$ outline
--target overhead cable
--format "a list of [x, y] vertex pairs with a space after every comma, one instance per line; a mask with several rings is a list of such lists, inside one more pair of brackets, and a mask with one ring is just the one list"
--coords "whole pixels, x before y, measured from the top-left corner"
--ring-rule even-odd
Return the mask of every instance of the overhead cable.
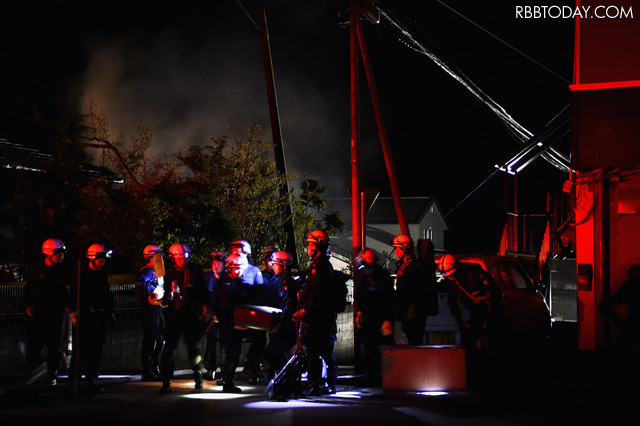
[[557, 77], [568, 84], [571, 84], [572, 82], [539, 62], [532, 58], [513, 46], [490, 32], [481, 26], [471, 20], [456, 10], [451, 7], [440, 0], [435, 0], [440, 4], [459, 16], [479, 29], [508, 47], [545, 70]]
[[[431, 59], [434, 63], [462, 85], [476, 98], [490, 108], [507, 127], [510, 134], [521, 144], [529, 143], [534, 134], [528, 130], [507, 113], [505, 109], [484, 92], [458, 69], [453, 64], [447, 64], [415, 38], [400, 22], [379, 6], [377, 6], [380, 11], [382, 17], [399, 33], [401, 42], [413, 50]], [[564, 172], [570, 172], [569, 162], [567, 158], [556, 150], [550, 147], [551, 154], [547, 152], [540, 154], [548, 163]]]

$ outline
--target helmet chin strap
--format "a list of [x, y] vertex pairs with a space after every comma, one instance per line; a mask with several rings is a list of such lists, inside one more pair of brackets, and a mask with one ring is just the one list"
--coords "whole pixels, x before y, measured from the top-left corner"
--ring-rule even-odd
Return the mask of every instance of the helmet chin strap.
[[94, 259], [89, 259], [89, 265], [90, 269], [94, 270], [98, 270], [97, 263], [96, 263], [98, 259], [96, 258], [92, 258]]
[[403, 245], [402, 248], [402, 252], [403, 254], [401, 258], [400, 257], [400, 261], [404, 261], [406, 258], [411, 256], [411, 247], [406, 245]]

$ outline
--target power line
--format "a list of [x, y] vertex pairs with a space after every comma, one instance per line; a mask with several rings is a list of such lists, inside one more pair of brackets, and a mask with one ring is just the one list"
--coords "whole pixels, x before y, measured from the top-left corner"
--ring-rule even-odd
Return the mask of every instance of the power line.
[[237, 3], [247, 16], [256, 28], [256, 29], [260, 30], [259, 26], [258, 25], [244, 7], [240, 1], [241, 0], [236, 0]]
[[[381, 16], [399, 33], [400, 41], [407, 46], [416, 52], [426, 56], [454, 79], [464, 86], [469, 92], [481, 102], [491, 109], [506, 126], [508, 130], [520, 144], [528, 143], [534, 135], [507, 113], [505, 109], [484, 92], [454, 65], [446, 63], [434, 53], [427, 48], [412, 35], [399, 21], [395, 19], [385, 10], [378, 6]], [[553, 166], [564, 172], [570, 172], [568, 161], [564, 161], [565, 157], [553, 149], [553, 155], [546, 152], [541, 154], [542, 158]]]
[[500, 38], [468, 18], [462, 14], [440, 0], [435, 0], [440, 4], [459, 16], [479, 29], [492, 37], [524, 57], [537, 65], [560, 79], [566, 83], [571, 84], [572, 82], [529, 56], [515, 47]]
[[443, 220], [445, 218], [456, 209], [470, 197], [476, 192], [487, 182], [500, 170], [496, 168], [490, 175], [473, 190], [443, 216]]

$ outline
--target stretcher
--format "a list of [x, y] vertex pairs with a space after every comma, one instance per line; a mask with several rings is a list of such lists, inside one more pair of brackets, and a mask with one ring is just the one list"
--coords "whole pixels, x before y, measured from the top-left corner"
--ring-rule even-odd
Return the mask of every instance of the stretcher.
[[301, 342], [304, 334], [303, 329], [306, 331], [307, 324], [301, 322], [297, 322], [297, 335], [296, 351], [277, 375], [270, 381], [265, 390], [265, 394], [271, 399], [285, 401], [292, 397], [306, 396], [310, 390], [310, 386], [302, 381], [302, 377], [304, 373], [308, 372], [308, 358], [304, 347]]

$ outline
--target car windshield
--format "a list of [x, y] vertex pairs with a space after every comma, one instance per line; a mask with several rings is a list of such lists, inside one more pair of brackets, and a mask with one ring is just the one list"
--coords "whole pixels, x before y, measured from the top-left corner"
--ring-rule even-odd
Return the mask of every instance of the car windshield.
[[493, 274], [496, 280], [501, 287], [512, 288], [527, 289], [529, 286], [529, 281], [522, 270], [512, 263], [508, 262], [499, 262], [493, 265]]

